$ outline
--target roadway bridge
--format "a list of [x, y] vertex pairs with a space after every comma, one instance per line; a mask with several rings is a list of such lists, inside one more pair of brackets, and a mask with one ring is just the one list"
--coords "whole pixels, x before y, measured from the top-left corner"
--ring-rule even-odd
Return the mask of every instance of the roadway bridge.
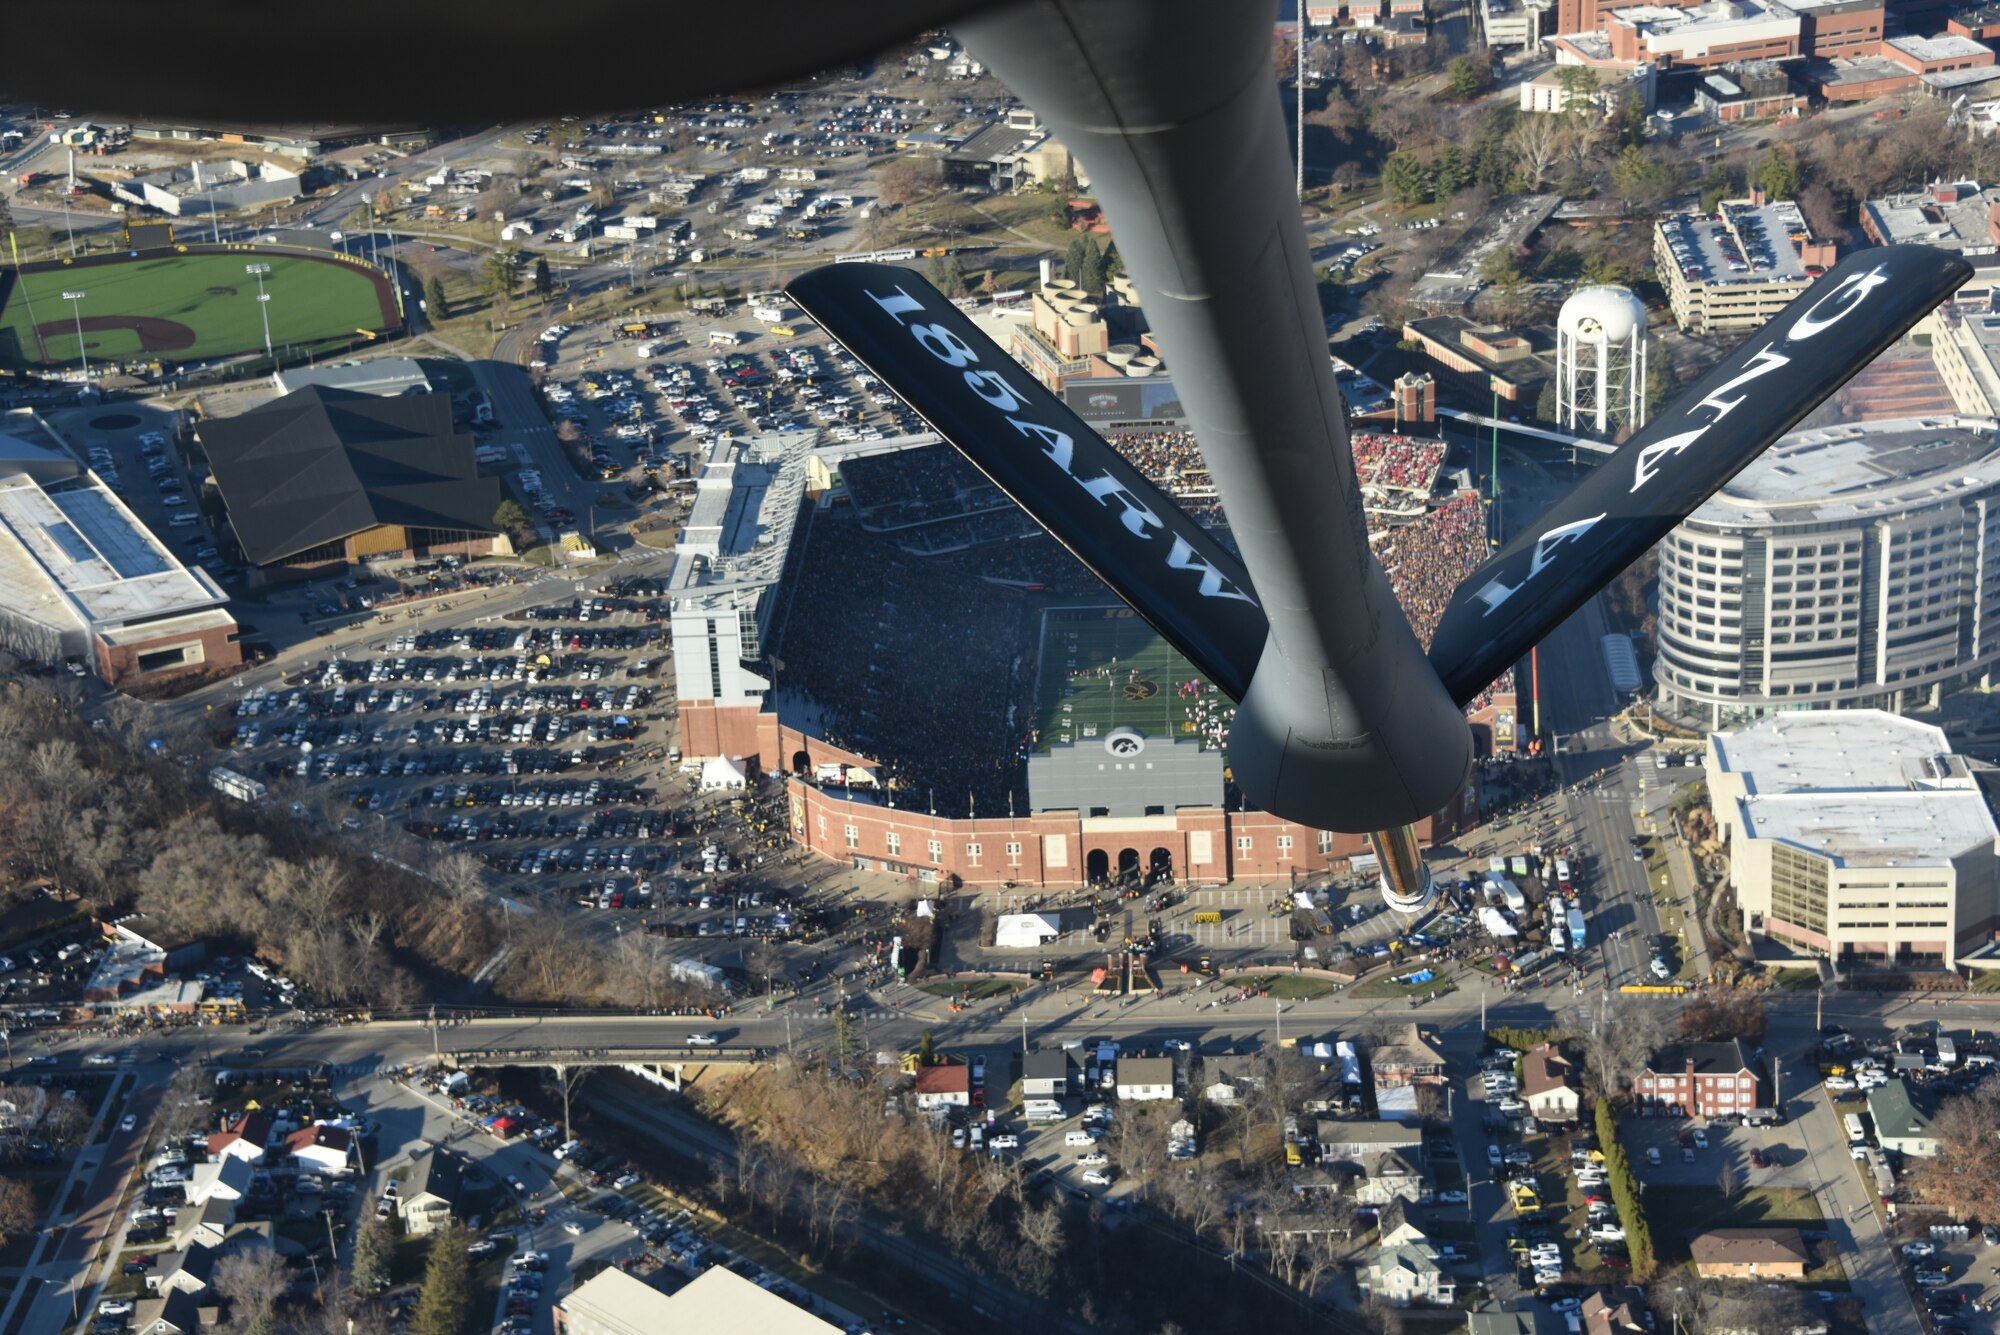
[[570, 1047], [443, 1048], [438, 1055], [458, 1067], [539, 1066], [577, 1067], [646, 1064], [701, 1065], [754, 1063], [772, 1057], [774, 1049], [749, 1045], [675, 1046], [623, 1046], [612, 1048]]

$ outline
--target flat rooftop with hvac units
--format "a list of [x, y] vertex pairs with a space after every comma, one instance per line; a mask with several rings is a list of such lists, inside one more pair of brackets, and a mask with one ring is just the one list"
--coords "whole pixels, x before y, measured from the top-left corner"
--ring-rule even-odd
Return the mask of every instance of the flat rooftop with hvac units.
[[1836, 710], [1780, 714], [1740, 731], [1711, 735], [1707, 765], [1713, 805], [1731, 856], [1732, 877], [1746, 929], [1846, 963], [1953, 966], [1961, 953], [1981, 947], [2000, 926], [2000, 881], [1996, 881], [1996, 826], [1985, 796], [1963, 758], [1953, 754], [1941, 728], [1877, 710]]
[[448, 554], [472, 557], [508, 553], [512, 547], [494, 519], [502, 498], [498, 480], [479, 477], [470, 437], [453, 432], [450, 397], [431, 393], [391, 397], [311, 385], [238, 416], [204, 420], [197, 429], [238, 542], [263, 579], [309, 578], [365, 561]]
[[230, 668], [241, 662], [234, 619], [225, 608], [226, 596], [202, 570], [186, 568], [95, 475], [80, 465], [60, 436], [29, 409], [0, 414], [0, 647], [36, 663], [80, 663], [108, 683], [122, 687], [191, 670]]

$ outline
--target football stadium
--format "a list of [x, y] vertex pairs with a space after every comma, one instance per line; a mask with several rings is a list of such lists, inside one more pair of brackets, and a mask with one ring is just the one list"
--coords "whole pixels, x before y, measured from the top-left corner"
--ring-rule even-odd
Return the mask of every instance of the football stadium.
[[[192, 363], [261, 352], [265, 349], [264, 314], [269, 315], [271, 343], [282, 361], [330, 352], [400, 328], [395, 292], [387, 275], [364, 262], [336, 253], [246, 246], [82, 258], [71, 263], [35, 264], [0, 271], [0, 368], [17, 371], [66, 367], [79, 363], [79, 327], [84, 356], [107, 363], [153, 361]], [[261, 303], [258, 276], [246, 271], [251, 264], [270, 266], [261, 281], [269, 300]], [[85, 294], [73, 303], [65, 293]]]
[[[792, 835], [829, 859], [926, 881], [1061, 887], [1123, 875], [1221, 880], [1317, 873], [1364, 848], [1362, 839], [1301, 827], [1247, 807], [1229, 785], [1225, 746], [1235, 706], [960, 456], [933, 436], [841, 445], [797, 432], [732, 441], [708, 460], [670, 580], [683, 743], [688, 758], [730, 757], [789, 778]], [[1435, 441], [1357, 435], [1355, 449], [1377, 552], [1426, 641], [1458, 580], [1485, 554], [1484, 514], [1477, 497], [1439, 488], [1446, 447]], [[1221, 504], [1189, 432], [1147, 429], [1107, 437], [1134, 463], [1227, 539]], [[1511, 686], [1503, 681], [1469, 712], [1485, 750], [1513, 743]], [[1469, 791], [1419, 827], [1425, 838], [1446, 839], [1472, 819]]]

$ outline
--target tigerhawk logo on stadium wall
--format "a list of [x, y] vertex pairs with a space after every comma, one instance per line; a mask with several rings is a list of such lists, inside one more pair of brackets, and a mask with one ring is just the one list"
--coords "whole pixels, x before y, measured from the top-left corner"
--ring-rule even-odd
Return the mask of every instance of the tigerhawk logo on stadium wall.
[[[1120, 525], [1133, 537], [1151, 542], [1159, 532], [1170, 532], [1168, 523], [1120, 479], [1108, 471], [1093, 477], [1078, 476], [1074, 462], [1076, 442], [1067, 432], [1022, 415], [1032, 407], [1027, 396], [1010, 386], [1000, 370], [977, 366], [979, 354], [944, 323], [913, 323], [905, 317], [929, 314], [924, 302], [899, 286], [886, 293], [863, 290], [865, 294], [925, 351], [946, 367], [962, 370], [964, 387], [1022, 437], [1037, 443], [1041, 454], [1067, 479], [1098, 505], [1112, 512]], [[1163, 560], [1169, 570], [1198, 576], [1198, 593], [1203, 597], [1256, 603], [1254, 596], [1231, 581], [1178, 533], [1174, 533]]]

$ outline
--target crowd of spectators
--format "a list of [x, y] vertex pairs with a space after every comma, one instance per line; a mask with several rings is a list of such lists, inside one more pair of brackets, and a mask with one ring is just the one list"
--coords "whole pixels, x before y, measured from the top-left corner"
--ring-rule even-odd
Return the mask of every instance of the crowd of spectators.
[[[1456, 588], [1490, 555], [1484, 507], [1475, 493], [1460, 492], [1419, 520], [1386, 531], [1373, 547], [1421, 644], [1427, 649]], [[1512, 693], [1511, 671], [1466, 706], [1470, 714], [1490, 707], [1496, 694]]]
[[[875, 530], [903, 529], [921, 525], [946, 523], [1003, 509], [1014, 510], [1013, 502], [966, 461], [954, 447], [939, 444], [891, 453], [848, 458], [839, 470], [849, 496], [868, 528]], [[966, 545], [962, 542], [943, 542], [944, 548]]]
[[991, 814], [1006, 810], [1009, 790], [1021, 774], [1009, 736], [1013, 719], [1015, 652], [1024, 592], [980, 577], [978, 555], [915, 557], [902, 550], [894, 538], [867, 531], [851, 511], [814, 512], [795, 541], [802, 546], [777, 634], [778, 690], [810, 700], [826, 741], [877, 761], [902, 805], [934, 804], [940, 815], [964, 816], [973, 805]]
[[1177, 429], [1110, 431], [1104, 436], [1114, 449], [1205, 527], [1215, 529], [1226, 526], [1220, 496], [1191, 431]]
[[1351, 450], [1358, 479], [1364, 486], [1428, 496], [1434, 489], [1447, 453], [1445, 442], [1360, 432], [1351, 438]]
[[1457, 586], [1489, 555], [1485, 510], [1476, 495], [1463, 491], [1416, 521], [1386, 531], [1373, 547], [1409, 620], [1426, 650]]

